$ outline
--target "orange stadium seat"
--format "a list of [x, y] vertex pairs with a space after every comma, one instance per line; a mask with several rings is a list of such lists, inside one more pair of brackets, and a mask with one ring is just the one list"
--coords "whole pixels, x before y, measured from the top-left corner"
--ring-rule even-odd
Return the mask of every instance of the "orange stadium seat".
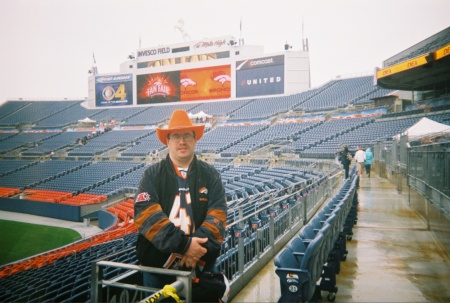
[[46, 202], [53, 202], [60, 203], [72, 197], [72, 194], [67, 192], [63, 192], [47, 190], [38, 190], [26, 189], [25, 191], [24, 189], [25, 199], [30, 200]]
[[20, 193], [20, 189], [18, 188], [12, 188], [0, 187], [0, 197], [6, 197], [4, 198], [11, 197]]
[[87, 205], [100, 203], [106, 201], [107, 197], [104, 195], [100, 195], [86, 194], [82, 193], [76, 196], [73, 196], [69, 199], [61, 203], [67, 204], [78, 205]]

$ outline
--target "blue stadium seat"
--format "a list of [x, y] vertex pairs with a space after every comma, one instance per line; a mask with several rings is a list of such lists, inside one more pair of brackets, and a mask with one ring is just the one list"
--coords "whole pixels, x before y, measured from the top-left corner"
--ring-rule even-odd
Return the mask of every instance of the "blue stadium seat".
[[301, 263], [298, 262], [291, 249], [287, 248], [284, 249], [275, 257], [274, 262], [276, 267], [275, 271], [280, 280], [280, 285], [281, 295], [278, 302], [301, 302], [310, 301], [316, 296], [316, 284], [321, 277], [323, 266], [323, 260], [321, 260], [321, 251], [324, 239], [322, 234], [318, 234], [308, 245], [304, 254], [301, 259]]

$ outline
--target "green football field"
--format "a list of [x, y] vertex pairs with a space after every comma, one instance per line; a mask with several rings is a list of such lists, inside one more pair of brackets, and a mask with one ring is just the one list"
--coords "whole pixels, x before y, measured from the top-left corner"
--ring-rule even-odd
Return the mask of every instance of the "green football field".
[[13, 221], [0, 220], [0, 266], [9, 263], [35, 255], [52, 249], [57, 248], [78, 240], [82, 238], [79, 233], [71, 229], [33, 224]]

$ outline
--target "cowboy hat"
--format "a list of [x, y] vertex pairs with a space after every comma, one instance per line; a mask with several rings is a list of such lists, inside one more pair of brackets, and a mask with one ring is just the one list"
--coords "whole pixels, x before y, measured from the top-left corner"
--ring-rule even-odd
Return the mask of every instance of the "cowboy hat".
[[167, 128], [156, 128], [156, 133], [159, 139], [164, 145], [168, 145], [167, 141], [167, 137], [170, 132], [176, 130], [190, 130], [194, 131], [196, 140], [199, 140], [203, 136], [205, 125], [193, 125], [186, 111], [184, 110], [174, 110], [168, 124]]

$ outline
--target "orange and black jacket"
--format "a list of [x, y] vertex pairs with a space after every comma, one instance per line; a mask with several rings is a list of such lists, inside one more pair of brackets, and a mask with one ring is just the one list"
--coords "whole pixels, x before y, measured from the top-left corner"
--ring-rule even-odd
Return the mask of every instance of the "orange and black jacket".
[[164, 160], [148, 167], [144, 173], [139, 185], [134, 204], [135, 222], [139, 233], [137, 243], [137, 257], [142, 265], [154, 267], [162, 267], [172, 252], [183, 255], [190, 246], [191, 237], [209, 238], [204, 246], [208, 251], [202, 258], [207, 268], [213, 266], [216, 259], [219, 255], [221, 246], [225, 233], [227, 209], [225, 192], [220, 175], [214, 167], [194, 157], [189, 170], [189, 187], [195, 230], [192, 235], [187, 235], [170, 221], [169, 216], [178, 190], [177, 175], [172, 162], [168, 156]]

